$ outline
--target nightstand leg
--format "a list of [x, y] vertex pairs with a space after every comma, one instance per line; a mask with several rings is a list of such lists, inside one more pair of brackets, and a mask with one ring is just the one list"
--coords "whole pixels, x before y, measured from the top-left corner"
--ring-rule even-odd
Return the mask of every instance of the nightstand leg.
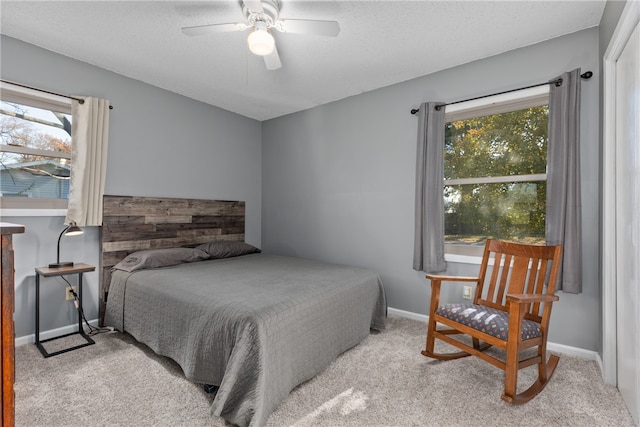
[[40, 275], [36, 273], [35, 282], [36, 287], [35, 290], [35, 342], [38, 347], [40, 347], [39, 328], [39, 317], [40, 285]]
[[82, 298], [83, 290], [83, 275], [81, 272], [78, 276], [78, 297], [79, 301], [78, 302], [79, 306], [78, 313], [78, 332], [84, 335], [84, 331], [82, 323], [82, 315], [80, 315], [84, 312], [82, 310], [83, 296]]

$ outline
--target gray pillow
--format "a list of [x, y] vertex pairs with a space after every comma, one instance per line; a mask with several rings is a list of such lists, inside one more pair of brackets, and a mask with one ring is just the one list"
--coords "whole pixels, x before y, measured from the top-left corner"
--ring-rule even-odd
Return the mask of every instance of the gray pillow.
[[238, 241], [213, 241], [208, 243], [200, 245], [196, 248], [202, 250], [209, 254], [210, 259], [219, 259], [240, 256], [253, 253], [260, 253], [261, 250], [247, 243]]
[[130, 272], [145, 269], [164, 267], [209, 259], [209, 255], [202, 250], [194, 248], [169, 248], [145, 250], [132, 253], [117, 264], [112, 268]]

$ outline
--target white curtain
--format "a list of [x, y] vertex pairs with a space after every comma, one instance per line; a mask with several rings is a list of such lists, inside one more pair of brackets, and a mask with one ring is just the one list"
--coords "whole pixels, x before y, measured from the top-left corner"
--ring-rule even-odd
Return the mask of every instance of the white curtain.
[[109, 100], [87, 97], [82, 104], [74, 99], [72, 103], [72, 163], [70, 181], [68, 209], [65, 224], [74, 222], [79, 226], [102, 226], [102, 202], [104, 191], [106, 172], [109, 125]]

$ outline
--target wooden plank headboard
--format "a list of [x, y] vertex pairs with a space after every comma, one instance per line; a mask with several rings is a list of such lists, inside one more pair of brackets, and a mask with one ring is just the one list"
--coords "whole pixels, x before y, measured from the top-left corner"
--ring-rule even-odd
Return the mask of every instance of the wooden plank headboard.
[[245, 201], [226, 201], [212, 200], [104, 195], [103, 200], [103, 224], [101, 238], [101, 264], [102, 270], [99, 297], [99, 309], [100, 323], [103, 323], [106, 298], [111, 276], [111, 268], [129, 254], [139, 250], [173, 247], [192, 247], [215, 240], [231, 240], [244, 241], [245, 225]]

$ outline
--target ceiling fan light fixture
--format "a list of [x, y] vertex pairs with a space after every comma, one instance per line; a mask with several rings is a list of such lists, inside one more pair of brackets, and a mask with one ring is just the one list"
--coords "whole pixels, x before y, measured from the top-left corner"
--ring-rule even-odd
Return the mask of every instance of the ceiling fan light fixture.
[[272, 35], [268, 31], [265, 24], [260, 25], [256, 22], [255, 30], [250, 33], [247, 40], [250, 51], [255, 54], [261, 56], [265, 56], [270, 54], [274, 51], [275, 45], [275, 41]]

